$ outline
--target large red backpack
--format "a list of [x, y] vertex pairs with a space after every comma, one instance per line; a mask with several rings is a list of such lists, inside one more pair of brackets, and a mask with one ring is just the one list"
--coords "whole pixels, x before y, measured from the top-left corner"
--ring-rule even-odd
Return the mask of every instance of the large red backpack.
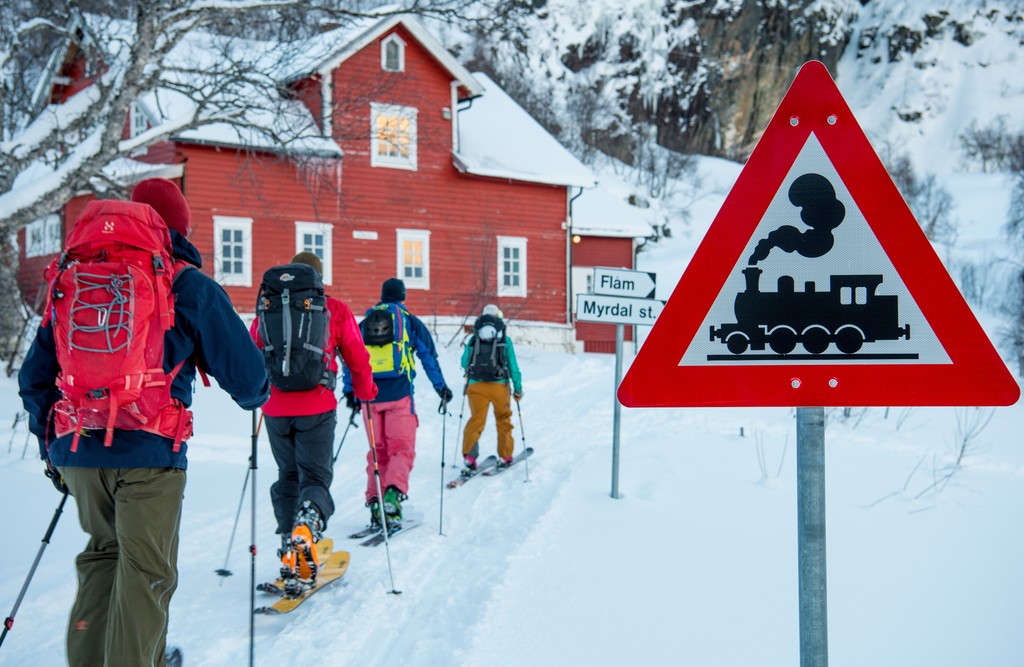
[[192, 435], [192, 414], [170, 395], [170, 387], [182, 364], [168, 373], [164, 371], [164, 335], [174, 324], [173, 282], [175, 271], [168, 228], [158, 214], [147, 204], [107, 200], [90, 202], [73, 225], [62, 254], [46, 269], [45, 276], [51, 286], [45, 319], [53, 322], [57, 358], [60, 368], [56, 383], [63, 396], [54, 407], [54, 431], [59, 436], [75, 433], [70, 451], [76, 451], [81, 433], [88, 429], [106, 429], [104, 445], [111, 446], [114, 429], [143, 430], [174, 439], [174, 450]]

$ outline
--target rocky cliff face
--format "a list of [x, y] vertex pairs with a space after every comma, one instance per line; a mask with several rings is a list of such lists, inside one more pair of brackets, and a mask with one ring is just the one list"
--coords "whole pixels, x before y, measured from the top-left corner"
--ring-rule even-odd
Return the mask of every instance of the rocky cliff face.
[[[675, 137], [666, 136], [661, 139], [664, 146], [678, 150], [715, 154], [736, 158], [745, 157], [752, 149], [801, 64], [809, 60], [821, 60], [834, 74], [838, 60], [851, 36], [855, 8], [838, 4], [829, 9], [819, 2], [804, 1], [790, 3], [758, 2], [737, 3], [737, 8], [731, 12], [692, 17], [700, 26], [700, 45], [713, 76], [709, 77], [698, 93], [706, 102], [688, 114], [676, 103], [677, 114], [670, 123], [686, 130]], [[685, 96], [677, 95], [667, 103], [677, 102]]]
[[749, 153], [800, 65], [810, 59], [822, 60], [832, 72], [851, 35], [859, 4], [853, 0], [710, 0], [687, 2], [679, 0], [632, 0], [626, 3], [609, 0], [514, 0], [506, 5], [505, 19], [493, 30], [475, 35], [468, 59], [471, 66], [485, 70], [562, 139], [583, 153], [594, 147], [632, 164], [650, 141], [673, 150], [742, 159]]

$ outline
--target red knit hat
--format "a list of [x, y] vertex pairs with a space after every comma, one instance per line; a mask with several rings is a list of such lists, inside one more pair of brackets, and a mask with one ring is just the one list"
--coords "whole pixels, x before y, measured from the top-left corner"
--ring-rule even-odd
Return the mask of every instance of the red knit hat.
[[190, 210], [188, 204], [181, 191], [172, 181], [161, 178], [151, 178], [141, 181], [136, 185], [131, 194], [131, 201], [148, 204], [162, 217], [168, 228], [187, 236], [190, 230]]

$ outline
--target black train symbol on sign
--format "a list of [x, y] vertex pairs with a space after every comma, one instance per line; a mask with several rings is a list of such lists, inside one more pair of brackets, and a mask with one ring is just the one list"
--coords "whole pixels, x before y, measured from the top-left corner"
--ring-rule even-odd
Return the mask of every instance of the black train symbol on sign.
[[[799, 343], [812, 355], [822, 355], [833, 342], [843, 355], [852, 355], [860, 351], [865, 342], [910, 338], [910, 325], [899, 326], [898, 296], [875, 294], [884, 277], [879, 274], [855, 275], [831, 275], [829, 291], [817, 291], [814, 281], [806, 281], [802, 292], [796, 291], [794, 277], [785, 275], [779, 276], [777, 292], [761, 292], [760, 286], [761, 269], [754, 265], [767, 258], [773, 248], [812, 258], [822, 257], [834, 247], [835, 239], [832, 232], [845, 218], [845, 207], [835, 196], [834, 188], [824, 176], [808, 172], [796, 179], [789, 190], [789, 200], [801, 209], [801, 220], [811, 228], [802, 232], [789, 224], [780, 227], [758, 242], [744, 270], [745, 290], [737, 294], [734, 307], [737, 322], [710, 328], [711, 341], [720, 340], [734, 356], [752, 350], [764, 350], [766, 346], [779, 355], [790, 355]], [[872, 354], [872, 358], [916, 358], [917, 354]], [[720, 355], [709, 355], [709, 359], [721, 361]]]

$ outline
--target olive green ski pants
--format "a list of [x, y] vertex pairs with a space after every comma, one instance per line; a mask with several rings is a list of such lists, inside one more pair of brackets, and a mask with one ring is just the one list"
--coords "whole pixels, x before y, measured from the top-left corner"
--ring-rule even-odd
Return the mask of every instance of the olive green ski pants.
[[86, 548], [77, 556], [78, 592], [70, 616], [67, 635], [67, 656], [70, 667], [163, 667], [170, 600], [177, 585], [177, 550], [182, 501], [186, 478], [185, 470], [143, 468], [121, 469], [62, 467], [60, 471], [76, 503], [82, 529], [90, 536]]

